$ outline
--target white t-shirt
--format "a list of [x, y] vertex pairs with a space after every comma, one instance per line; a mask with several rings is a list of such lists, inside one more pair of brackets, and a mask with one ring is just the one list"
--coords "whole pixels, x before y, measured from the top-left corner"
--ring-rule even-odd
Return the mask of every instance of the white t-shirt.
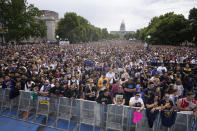
[[29, 92], [29, 88], [32, 88], [35, 84], [32, 80], [30, 83], [26, 83], [25, 86], [25, 92]]
[[110, 80], [111, 78], [110, 82], [111, 85], [113, 83], [113, 79], [112, 78], [115, 77], [115, 73], [113, 72], [111, 73], [109, 72], [106, 74], [106, 78], [107, 76]]
[[172, 93], [169, 97], [169, 98], [173, 103], [173, 105], [176, 105], [177, 104], [178, 96], [176, 96], [173, 94]]
[[144, 104], [143, 100], [141, 99], [143, 98], [138, 98], [136, 101], [135, 97], [136, 96], [132, 97], [131, 97], [129, 102], [134, 103], [139, 103]]
[[165, 67], [159, 66], [157, 69], [158, 73], [159, 71], [161, 74], [163, 69], [166, 73], [167, 72], [167, 68]]
[[43, 85], [40, 90], [45, 92], [50, 90], [51, 89], [51, 85], [49, 84], [46, 88], [46, 90], [44, 85]]
[[178, 96], [179, 96], [183, 95], [183, 91], [184, 91], [183, 85], [176, 85], [175, 83], [174, 88], [175, 89], [179, 90], [178, 91]]
[[55, 84], [52, 83], [51, 86], [51, 88], [55, 87]]
[[133, 62], [130, 62], [130, 66], [131, 68], [135, 65], [134, 64]]
[[196, 64], [197, 61], [194, 59], [191, 61], [191, 64]]

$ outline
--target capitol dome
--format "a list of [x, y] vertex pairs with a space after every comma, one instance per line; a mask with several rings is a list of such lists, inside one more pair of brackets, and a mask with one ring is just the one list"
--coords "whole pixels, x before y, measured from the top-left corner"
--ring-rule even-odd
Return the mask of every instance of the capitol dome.
[[120, 31], [125, 31], [126, 30], [125, 27], [125, 22], [123, 20], [120, 27]]

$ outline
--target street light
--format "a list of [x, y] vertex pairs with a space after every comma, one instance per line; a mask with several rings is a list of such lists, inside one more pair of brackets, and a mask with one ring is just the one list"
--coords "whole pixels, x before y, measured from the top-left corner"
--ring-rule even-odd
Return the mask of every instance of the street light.
[[59, 36], [57, 34], [56, 37], [58, 43], [59, 45]]
[[148, 51], [149, 45], [149, 41], [151, 37], [149, 34], [147, 37], [147, 42], [145, 42], [144, 46]]

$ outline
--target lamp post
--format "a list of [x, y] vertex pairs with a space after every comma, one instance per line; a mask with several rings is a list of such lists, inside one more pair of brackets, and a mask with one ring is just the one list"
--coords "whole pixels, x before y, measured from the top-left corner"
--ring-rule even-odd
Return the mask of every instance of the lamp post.
[[149, 39], [152, 37], [149, 35], [146, 37]]
[[59, 45], [59, 36], [57, 34], [56, 38]]
[[148, 51], [149, 45], [149, 41], [151, 37], [149, 34], [147, 37], [147, 39], [144, 46], [145, 46], [145, 47]]

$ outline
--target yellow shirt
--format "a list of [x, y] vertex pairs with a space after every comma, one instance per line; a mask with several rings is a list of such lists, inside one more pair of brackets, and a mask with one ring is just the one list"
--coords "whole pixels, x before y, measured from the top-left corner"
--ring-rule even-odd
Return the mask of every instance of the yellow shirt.
[[107, 77], [103, 79], [102, 76], [100, 79], [99, 77], [98, 84], [99, 92], [103, 86], [106, 86], [103, 84], [104, 80], [107, 80], [106, 88], [110, 89], [109, 88], [109, 79]]
[[191, 68], [184, 68], [184, 71], [191, 71]]

